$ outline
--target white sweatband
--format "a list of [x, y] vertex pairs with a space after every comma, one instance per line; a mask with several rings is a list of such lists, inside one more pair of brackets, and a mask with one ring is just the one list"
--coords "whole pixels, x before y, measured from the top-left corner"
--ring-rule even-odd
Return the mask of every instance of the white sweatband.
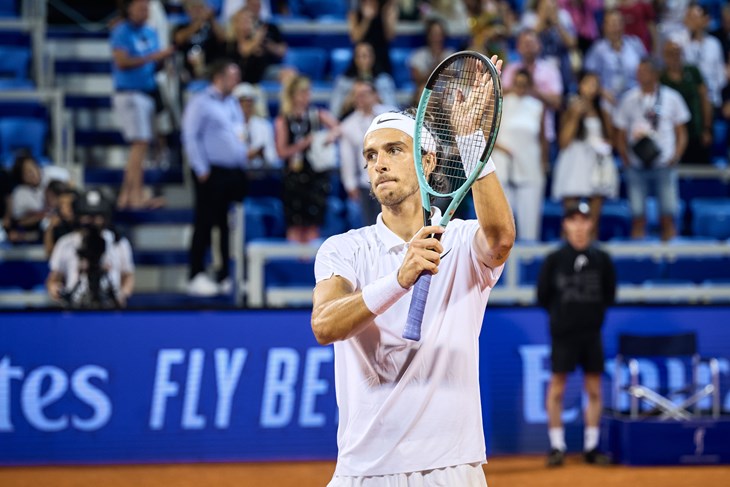
[[[462, 158], [462, 162], [467, 178], [471, 175], [471, 168], [476, 166], [486, 147], [486, 140], [481, 130], [479, 130], [470, 135], [460, 136], [455, 137], [459, 152], [462, 156], [472, 157], [478, 159], [473, 161], [469, 161], [468, 165]], [[491, 156], [476, 179], [480, 179], [495, 171], [496, 168]]]
[[397, 270], [365, 286], [362, 290], [362, 294], [363, 300], [366, 306], [373, 314], [378, 315], [382, 314], [386, 311], [402, 297], [410, 291], [402, 287], [399, 283], [397, 278], [398, 272]]
[[[365, 137], [370, 133], [376, 130], [389, 128], [398, 130], [405, 133], [414, 139], [415, 131], [415, 119], [403, 114], [395, 112], [387, 112], [377, 116], [371, 123], [364, 136]], [[435, 139], [428, 129], [421, 130], [421, 148], [427, 152], [436, 152], [437, 146]]]

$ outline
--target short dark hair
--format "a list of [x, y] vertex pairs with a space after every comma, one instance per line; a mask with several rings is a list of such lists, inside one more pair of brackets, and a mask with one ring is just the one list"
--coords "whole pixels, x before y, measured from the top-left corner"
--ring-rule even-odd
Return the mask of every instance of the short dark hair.
[[208, 67], [207, 76], [209, 81], [214, 81], [218, 76], [223, 75], [228, 68], [232, 65], [237, 67], [238, 66], [235, 62], [230, 59], [223, 58], [213, 61]]
[[25, 161], [29, 159], [37, 163], [32, 155], [29, 150], [25, 149], [20, 149], [16, 154], [14, 160], [10, 173], [13, 180], [14, 184], [22, 184], [23, 168]]

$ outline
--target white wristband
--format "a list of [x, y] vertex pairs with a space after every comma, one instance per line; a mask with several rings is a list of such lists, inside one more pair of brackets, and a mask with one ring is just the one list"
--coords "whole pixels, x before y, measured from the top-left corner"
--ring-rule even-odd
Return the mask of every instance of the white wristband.
[[402, 287], [399, 283], [397, 278], [398, 272], [397, 270], [392, 273], [385, 276], [365, 286], [362, 290], [362, 295], [364, 303], [369, 310], [376, 315], [382, 314], [386, 311], [402, 297], [410, 291]]
[[496, 168], [495, 164], [493, 160], [490, 156], [487, 162], [484, 166], [477, 179], [482, 179], [496, 170]]

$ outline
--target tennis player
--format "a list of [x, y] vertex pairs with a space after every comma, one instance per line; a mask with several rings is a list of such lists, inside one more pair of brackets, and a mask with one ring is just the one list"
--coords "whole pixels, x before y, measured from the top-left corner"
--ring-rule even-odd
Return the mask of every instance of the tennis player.
[[[486, 460], [478, 372], [479, 350], [478, 339], [489, 294], [499, 278], [516, 237], [512, 213], [490, 161], [472, 187], [478, 220], [453, 220], [445, 230], [435, 224], [423, 227], [423, 214], [413, 156], [414, 119], [407, 113], [384, 113], [375, 118], [364, 136], [364, 155], [373, 193], [382, 207], [376, 224], [328, 238], [318, 251], [315, 264], [316, 285], [313, 298], [312, 329], [320, 344], [334, 343], [336, 396], [339, 408], [338, 461], [330, 486], [486, 486], [482, 465]], [[422, 271], [434, 274], [425, 311], [421, 342], [405, 340], [402, 335], [410, 302], [411, 289]], [[421, 137], [425, 157], [438, 157], [439, 148], [432, 134]], [[440, 211], [434, 207], [431, 222], [440, 220]], [[440, 241], [430, 235], [440, 233]]]

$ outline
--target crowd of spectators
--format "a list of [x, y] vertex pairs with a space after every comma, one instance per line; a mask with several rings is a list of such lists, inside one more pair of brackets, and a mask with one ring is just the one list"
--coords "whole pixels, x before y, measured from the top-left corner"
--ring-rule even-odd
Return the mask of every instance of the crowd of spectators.
[[[373, 117], [409, 98], [414, 105], [431, 70], [455, 49], [471, 49], [500, 56], [505, 62], [502, 78], [505, 94], [503, 122], [495, 154], [496, 167], [514, 208], [521, 240], [539, 240], [543, 201], [546, 196], [571, 206], [579, 199], [589, 200], [596, 236], [602, 203], [619, 195], [620, 181], [624, 181], [633, 217], [632, 237], [641, 238], [646, 234], [645, 198], [655, 184], [661, 215], [661, 239], [675, 236], [674, 217], [679, 205], [677, 164], [711, 164], [715, 120], [730, 118], [729, 62], [730, 6], [711, 1], [667, 0], [482, 0], [445, 1], [351, 0], [342, 21], [348, 28], [353, 60], [344, 71], [328, 80], [332, 90], [327, 104], [311, 103], [312, 80], [283, 63], [290, 48], [279, 26], [303, 7], [304, 0], [125, 0], [109, 34], [113, 53], [114, 115], [130, 151], [123, 182], [116, 199], [116, 209], [150, 209], [165, 203], [144, 191], [144, 168], [148, 161], [164, 159], [174, 129], [185, 132], [180, 113], [189, 111], [195, 85], [210, 82], [210, 67], [226, 61], [237, 67], [241, 81], [225, 93], [208, 92], [208, 97], [223, 97], [237, 108], [227, 116], [242, 156], [232, 163], [223, 146], [201, 141], [188, 147], [186, 160], [190, 162], [199, 200], [206, 166], [280, 172], [288, 240], [304, 243], [319, 238], [329, 194], [341, 194], [359, 205], [363, 224], [372, 222], [377, 210], [360, 167], [362, 132]], [[0, 180], [5, 232], [11, 241], [53, 241], [65, 222], [60, 202], [72, 193], [65, 183], [48, 180], [34, 163], [24, 160]], [[400, 21], [422, 21], [423, 41], [405, 62], [412, 83], [402, 87], [390, 55]], [[222, 216], [195, 215], [200, 224], [191, 279], [201, 272], [200, 250], [208, 247], [209, 226], [223, 226]], [[312, 162], [322, 144], [339, 146], [340, 178]], [[268, 81], [281, 84], [281, 99], [275, 104], [261, 86]], [[181, 92], [169, 91], [165, 78], [176, 75]], [[184, 22], [170, 23], [164, 12], [184, 14]], [[217, 290], [228, 276], [220, 270]], [[196, 204], [196, 212], [207, 211], [208, 205]]]

